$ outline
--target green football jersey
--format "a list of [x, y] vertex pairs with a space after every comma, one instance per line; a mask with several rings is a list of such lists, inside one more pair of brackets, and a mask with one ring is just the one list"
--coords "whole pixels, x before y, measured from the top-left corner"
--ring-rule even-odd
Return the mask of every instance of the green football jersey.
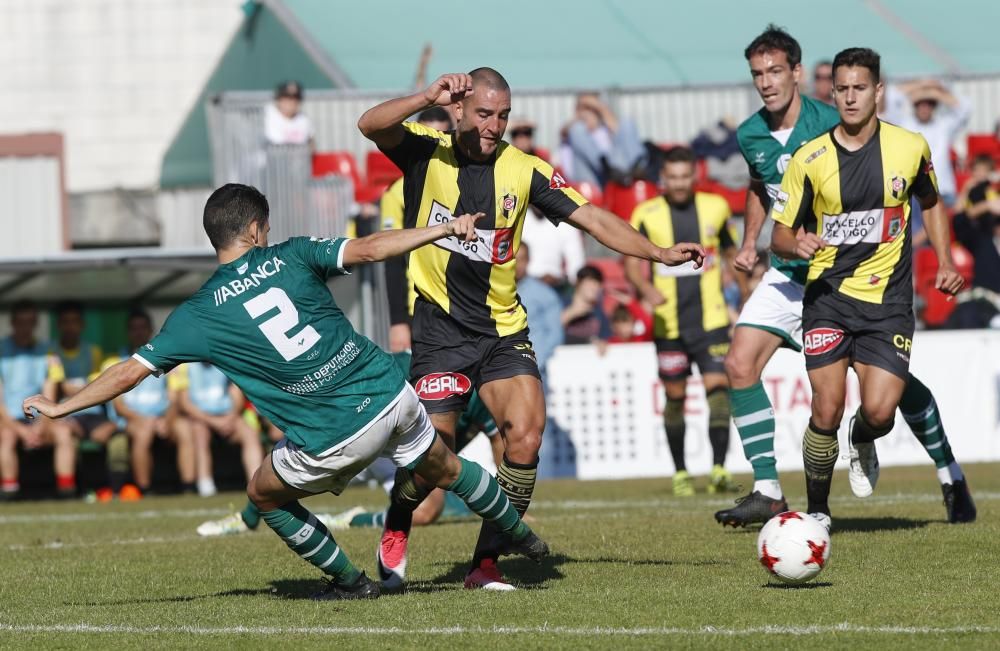
[[[737, 138], [741, 152], [747, 163], [752, 179], [763, 182], [766, 186], [768, 196], [767, 211], [779, 192], [783, 175], [793, 154], [799, 147], [834, 127], [839, 121], [839, 114], [834, 107], [800, 94], [802, 104], [800, 114], [792, 131], [784, 145], [771, 134], [766, 108], [762, 108], [742, 123], [737, 129]], [[808, 271], [808, 260], [785, 260], [771, 254], [771, 265], [796, 282], [804, 285]]]
[[133, 356], [156, 373], [167, 372], [180, 363], [204, 361], [215, 365], [243, 390], [259, 411], [278, 426], [290, 440], [312, 455], [323, 455], [339, 449], [381, 417], [404, 390], [405, 379], [389, 355], [355, 330], [334, 301], [326, 284], [329, 277], [348, 273], [342, 265], [346, 239], [299, 238], [266, 248], [253, 248], [236, 260], [219, 266], [213, 276], [194, 294], [172, 312], [160, 333]]

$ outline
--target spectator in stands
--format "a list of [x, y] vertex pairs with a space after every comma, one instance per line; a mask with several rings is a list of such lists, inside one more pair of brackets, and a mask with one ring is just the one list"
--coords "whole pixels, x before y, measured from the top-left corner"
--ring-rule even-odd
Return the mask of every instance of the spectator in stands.
[[561, 321], [565, 330], [565, 344], [605, 343], [611, 335], [610, 324], [602, 308], [603, 282], [603, 275], [597, 267], [587, 265], [578, 270], [576, 285], [569, 305], [564, 308], [561, 315]]
[[957, 196], [956, 182], [951, 157], [951, 148], [957, 136], [967, 123], [971, 114], [971, 104], [967, 99], [957, 97], [937, 80], [922, 80], [897, 85], [895, 92], [904, 94], [912, 107], [912, 112], [905, 110], [905, 105], [888, 97], [885, 115], [885, 119], [924, 136], [928, 143], [938, 183], [939, 194], [947, 207], [954, 207]]
[[31, 421], [24, 419], [20, 403], [29, 396], [42, 393], [51, 399], [57, 398], [59, 385], [65, 376], [57, 356], [51, 354], [48, 343], [36, 339], [35, 333], [38, 323], [38, 309], [34, 304], [26, 301], [17, 303], [11, 309], [12, 335], [0, 342], [0, 389], [3, 399], [0, 411], [0, 499], [14, 499], [20, 492], [18, 445], [26, 449], [35, 449], [48, 446], [54, 447], [54, 466], [59, 497], [73, 497], [76, 491], [75, 470], [77, 444], [67, 422], [38, 417]]
[[976, 157], [971, 170], [972, 176], [960, 195], [966, 199], [962, 202], [963, 209], [954, 217], [954, 228], [956, 239], [972, 254], [974, 261], [971, 289], [959, 295], [959, 304], [949, 319], [947, 327], [964, 328], [980, 328], [990, 326], [1000, 311], [1000, 197], [993, 185], [1000, 179], [994, 169], [994, 163], [990, 155]]
[[619, 302], [611, 313], [611, 330], [612, 334], [608, 343], [631, 343], [652, 341], [652, 319], [650, 314], [643, 309], [638, 301], [633, 299], [627, 302]]
[[[411, 326], [412, 308], [415, 297], [415, 292], [406, 267], [406, 256], [398, 256], [385, 261], [384, 267], [389, 305], [390, 326], [389, 335], [389, 351], [394, 353], [409, 351], [411, 346]], [[401, 176], [382, 195], [379, 208], [382, 221], [382, 230], [399, 229], [404, 227], [404, 210], [403, 177]], [[452, 116], [444, 107], [435, 106], [418, 113], [417, 122], [422, 125], [443, 132], [451, 131], [454, 127]]]
[[813, 98], [828, 104], [833, 104], [833, 77], [832, 62], [828, 60], [821, 60], [815, 64], [813, 75]]
[[297, 145], [308, 144], [312, 150], [314, 146], [314, 134], [311, 122], [307, 116], [301, 112], [301, 105], [303, 98], [303, 89], [301, 83], [294, 81], [285, 81], [278, 85], [275, 95], [275, 102], [267, 106], [265, 110], [265, 137], [268, 143], [274, 145]]
[[263, 461], [263, 449], [259, 431], [243, 418], [245, 399], [243, 392], [219, 370], [210, 364], [199, 362], [184, 365], [175, 371], [182, 374], [184, 388], [178, 394], [180, 410], [191, 422], [191, 428], [194, 436], [198, 493], [203, 497], [214, 496], [217, 492], [213, 476], [213, 464], [211, 446], [214, 435], [229, 443], [240, 446], [243, 466], [247, 483]]
[[[196, 492], [195, 448], [192, 429], [189, 420], [178, 412], [178, 391], [183, 388], [181, 375], [172, 372], [164, 376], [150, 375], [134, 388], [113, 401], [113, 407], [131, 441], [131, 462], [133, 477], [138, 488], [143, 494], [151, 488], [153, 473], [153, 443], [156, 438], [166, 439], [176, 446], [177, 464], [183, 491]], [[149, 342], [153, 335], [152, 321], [148, 313], [135, 309], [127, 318], [126, 333], [129, 347], [122, 351], [121, 358], [113, 358], [106, 361], [104, 367], [109, 367], [123, 358], [131, 355], [140, 347]]]
[[[747, 165], [741, 153], [737, 136], [737, 125], [731, 117], [725, 117], [711, 126], [701, 130], [691, 142], [691, 147], [697, 159], [704, 160], [708, 177], [732, 189], [741, 189], [746, 187], [750, 181]], [[666, 155], [664, 152], [650, 178], [659, 178]]]
[[517, 122], [513, 122], [508, 129], [511, 144], [516, 148], [525, 153], [539, 157], [548, 162], [548, 155], [537, 148], [533, 140], [535, 128], [534, 123], [526, 120], [522, 120]]
[[563, 324], [561, 319], [562, 303], [558, 293], [547, 284], [538, 279], [527, 274], [530, 262], [532, 247], [523, 241], [516, 254], [515, 278], [517, 283], [518, 295], [528, 314], [528, 323], [530, 336], [544, 387], [546, 383], [546, 369], [548, 361], [554, 352], [556, 347], [562, 344], [564, 340]]
[[634, 179], [643, 177], [644, 173], [646, 150], [640, 138], [635, 123], [628, 119], [620, 118], [594, 93], [582, 93], [577, 98], [575, 119], [564, 129], [564, 143], [560, 151], [561, 167], [573, 181], [594, 183], [602, 188], [609, 180], [628, 186]]
[[[66, 397], [74, 395], [99, 373], [104, 356], [100, 347], [83, 339], [85, 322], [83, 305], [76, 301], [66, 301], [56, 306], [56, 326], [59, 338], [53, 349], [60, 361], [64, 370], [65, 378], [60, 387], [62, 396]], [[109, 419], [105, 405], [95, 405], [66, 419], [67, 424], [72, 428], [75, 436], [81, 439], [88, 439], [104, 445], [116, 431], [116, 424]]]

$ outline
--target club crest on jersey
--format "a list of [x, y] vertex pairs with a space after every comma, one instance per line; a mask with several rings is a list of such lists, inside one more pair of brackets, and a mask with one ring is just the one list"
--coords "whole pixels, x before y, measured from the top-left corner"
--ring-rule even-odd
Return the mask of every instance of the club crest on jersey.
[[472, 386], [471, 380], [462, 373], [431, 373], [420, 378], [417, 382], [415, 388], [417, 394], [422, 400], [439, 401], [452, 396], [466, 394], [471, 390]]
[[564, 188], [567, 184], [565, 180], [559, 172], [553, 171], [549, 184], [549, 188], [554, 190]]
[[504, 219], [509, 219], [512, 213], [516, 208], [518, 200], [517, 196], [509, 192], [502, 197], [502, 211]]
[[907, 186], [907, 180], [901, 176], [895, 175], [890, 179], [890, 188], [893, 198], [900, 199], [902, 196]]
[[804, 337], [804, 346], [806, 355], [820, 355], [834, 350], [844, 339], [844, 333], [842, 330], [830, 328], [814, 328], [806, 333]]

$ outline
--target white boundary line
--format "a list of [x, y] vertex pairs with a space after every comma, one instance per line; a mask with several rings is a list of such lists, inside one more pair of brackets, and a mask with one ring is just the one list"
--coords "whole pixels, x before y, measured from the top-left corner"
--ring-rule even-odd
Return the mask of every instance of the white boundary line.
[[[13, 514], [0, 516], [0, 525], [51, 522], [74, 522], [135, 519], [210, 517], [229, 515], [233, 510], [220, 508], [204, 509], [180, 509], [146, 510], [134, 512], [87, 512], [40, 514]], [[655, 498], [634, 500], [537, 500], [532, 502], [532, 508], [538, 510], [565, 510], [644, 509], [668, 507], [682, 513], [696, 513], [712, 507], [732, 505], [733, 500], [725, 498], [693, 501], [687, 498]], [[878, 495], [861, 500], [847, 496], [832, 497], [830, 501], [838, 505], [892, 505], [942, 502], [942, 495], [934, 493], [919, 493], [911, 494], [895, 493], [897, 494]], [[976, 492], [972, 495], [977, 502], [1000, 500], [1000, 492]], [[326, 506], [323, 511], [338, 511], [337, 507]]]
[[337, 634], [360, 635], [485, 635], [540, 634], [574, 636], [634, 637], [705, 636], [739, 637], [767, 634], [802, 636], [830, 633], [854, 633], [884, 635], [919, 635], [1000, 634], [1000, 627], [974, 625], [947, 627], [926, 627], [859, 625], [845, 622], [831, 625], [769, 626], [734, 628], [709, 626], [692, 628], [666, 627], [643, 627], [633, 628], [548, 626], [489, 627], [463, 626], [399, 628], [395, 627], [330, 627], [234, 626], [230, 627], [101, 625], [84, 623], [39, 625], [21, 624], [0, 624], [0, 632], [22, 633], [159, 634], [218, 635], [322, 635]]

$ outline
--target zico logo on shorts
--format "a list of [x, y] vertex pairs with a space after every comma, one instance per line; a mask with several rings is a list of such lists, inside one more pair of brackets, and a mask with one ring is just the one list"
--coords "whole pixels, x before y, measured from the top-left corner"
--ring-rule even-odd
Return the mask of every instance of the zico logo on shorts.
[[469, 392], [472, 387], [471, 380], [463, 374], [457, 373], [431, 373], [419, 379], [414, 389], [421, 399], [435, 401], [458, 395], [462, 395]]
[[844, 331], [830, 328], [815, 328], [806, 333], [804, 339], [805, 355], [820, 355], [831, 351], [837, 347], [844, 338]]

